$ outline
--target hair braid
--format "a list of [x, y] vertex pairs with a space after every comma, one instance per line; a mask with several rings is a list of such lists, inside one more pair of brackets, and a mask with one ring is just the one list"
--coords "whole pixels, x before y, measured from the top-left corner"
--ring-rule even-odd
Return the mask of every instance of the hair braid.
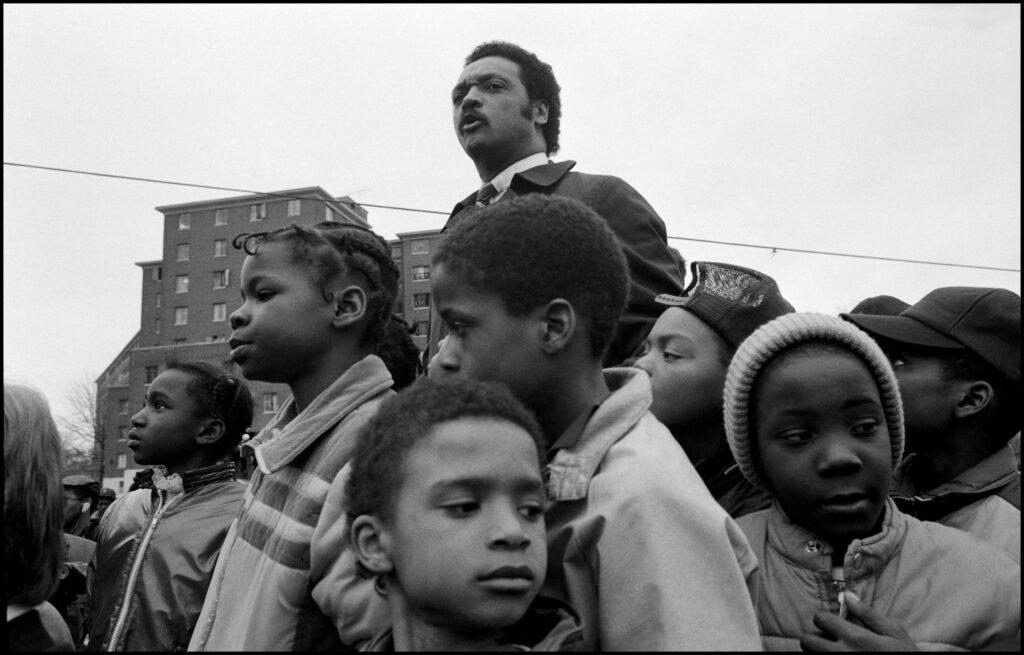
[[256, 255], [262, 243], [284, 241], [291, 245], [293, 256], [311, 270], [314, 281], [326, 301], [333, 299], [325, 287], [333, 277], [346, 271], [360, 274], [368, 283], [367, 295], [369, 300], [367, 325], [362, 342], [375, 347], [383, 335], [397, 292], [399, 272], [390, 255], [390, 249], [386, 241], [370, 229], [353, 224], [324, 221], [309, 227], [293, 223], [286, 227], [269, 232], [245, 233], [237, 235], [232, 242], [234, 247], [250, 255]]
[[167, 370], [182, 370], [192, 378], [186, 388], [189, 395], [206, 416], [221, 420], [224, 425], [224, 435], [219, 442], [225, 450], [237, 446], [246, 430], [250, 427], [253, 416], [253, 402], [251, 393], [246, 385], [236, 378], [207, 363], [201, 362], [177, 362], [173, 361], [168, 363]]

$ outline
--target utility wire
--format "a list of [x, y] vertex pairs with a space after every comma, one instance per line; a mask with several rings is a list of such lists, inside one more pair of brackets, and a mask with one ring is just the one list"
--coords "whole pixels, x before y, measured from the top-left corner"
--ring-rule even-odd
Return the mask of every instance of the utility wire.
[[[858, 254], [743, 243], [675, 236], [668, 235], [669, 239], [742, 247], [801, 253], [918, 264], [1020, 273], [1021, 269], [955, 263], [876, 256]], [[158, 179], [137, 177], [19, 163], [4, 161], [3, 165], [112, 178], [235, 192], [292, 199], [328, 202], [322, 198], [310, 197], [217, 186], [178, 182]], [[433, 214], [448, 216], [451, 212], [341, 200], [333, 200], [339, 203], [368, 207]]]
[[[4, 161], [4, 165], [87, 175], [146, 182], [244, 193], [289, 199], [308, 200], [327, 203], [323, 198], [302, 196], [225, 187], [170, 181], [158, 179], [137, 177], [61, 168], [10, 162]], [[333, 202], [368, 207], [437, 214], [448, 216], [449, 212], [393, 206], [372, 204], [347, 200], [332, 199]]]
[[989, 270], [1021, 273], [1020, 269], [985, 266], [921, 260], [916, 260], [836, 252], [790, 248], [786, 247], [751, 244], [672, 236], [667, 237], [673, 239], [752, 248], [767, 249], [773, 251], [783, 251], [844, 257], [868, 259], [907, 263]]

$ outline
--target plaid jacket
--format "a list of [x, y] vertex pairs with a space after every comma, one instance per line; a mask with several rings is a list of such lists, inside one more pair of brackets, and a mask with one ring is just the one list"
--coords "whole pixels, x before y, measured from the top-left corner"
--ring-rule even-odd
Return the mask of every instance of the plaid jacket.
[[351, 560], [341, 556], [348, 549], [343, 518], [343, 476], [338, 475], [352, 454], [358, 434], [384, 400], [393, 394], [391, 377], [381, 360], [372, 354], [351, 367], [298, 415], [292, 398], [246, 447], [252, 447], [258, 465], [225, 540], [189, 650], [299, 651], [335, 649], [367, 639], [387, 622], [386, 604], [372, 590], [372, 581], [350, 575]]

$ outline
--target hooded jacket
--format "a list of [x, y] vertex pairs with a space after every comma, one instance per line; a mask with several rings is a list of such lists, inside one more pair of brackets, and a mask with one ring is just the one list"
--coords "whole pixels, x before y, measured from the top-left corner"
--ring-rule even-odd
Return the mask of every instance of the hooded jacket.
[[557, 451], [546, 470], [548, 499], [552, 503], [546, 514], [548, 545], [548, 571], [543, 593], [569, 602], [582, 616], [585, 650], [758, 650], [759, 644], [756, 619], [745, 581], [757, 564], [740, 528], [711, 495], [691, 463], [668, 429], [650, 413], [651, 391], [648, 374], [637, 369], [615, 368], [603, 372], [611, 395], [596, 408], [575, 445]]
[[373, 592], [372, 581], [352, 575], [344, 520], [344, 475], [339, 474], [354, 450], [358, 435], [385, 399], [393, 395], [391, 375], [377, 355], [369, 355], [353, 365], [299, 413], [291, 397], [264, 429], [242, 448], [253, 448], [257, 465], [228, 534], [188, 650], [256, 650], [297, 651], [339, 649], [368, 639], [387, 622], [387, 604]]
[[1020, 638], [1020, 567], [996, 549], [959, 530], [907, 516], [888, 499], [880, 533], [851, 542], [840, 567], [832, 567], [832, 546], [790, 520], [776, 501], [770, 508], [737, 519], [761, 564], [753, 577], [752, 594], [758, 614], [763, 643], [767, 650], [801, 650], [798, 639], [806, 632], [817, 631], [811, 619], [816, 611], [839, 611], [839, 591], [850, 590], [880, 613], [902, 625], [921, 650], [975, 650], [1012, 643]]
[[245, 484], [235, 479], [234, 465], [225, 463], [187, 472], [184, 476], [165, 478], [160, 471], [142, 488], [132, 491], [111, 504], [101, 520], [95, 555], [90, 565], [92, 627], [88, 649], [110, 651], [180, 651], [186, 648], [196, 623], [222, 543], [243, 496]]

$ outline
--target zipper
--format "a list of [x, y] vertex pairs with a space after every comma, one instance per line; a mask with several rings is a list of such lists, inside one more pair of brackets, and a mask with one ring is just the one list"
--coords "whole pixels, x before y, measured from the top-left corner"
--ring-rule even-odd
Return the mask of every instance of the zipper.
[[845, 593], [847, 587], [845, 579], [845, 572], [843, 566], [836, 566], [831, 569], [831, 575], [832, 579], [831, 584], [832, 588], [837, 592], [837, 598], [839, 606], [838, 615], [840, 619], [845, 619], [847, 614], [847, 609]]
[[107, 648], [108, 653], [118, 651], [118, 643], [121, 638], [129, 612], [133, 593], [146, 551], [156, 527], [160, 519], [167, 508], [166, 490], [157, 490], [158, 498], [157, 508], [141, 540], [127, 580], [121, 608]]

